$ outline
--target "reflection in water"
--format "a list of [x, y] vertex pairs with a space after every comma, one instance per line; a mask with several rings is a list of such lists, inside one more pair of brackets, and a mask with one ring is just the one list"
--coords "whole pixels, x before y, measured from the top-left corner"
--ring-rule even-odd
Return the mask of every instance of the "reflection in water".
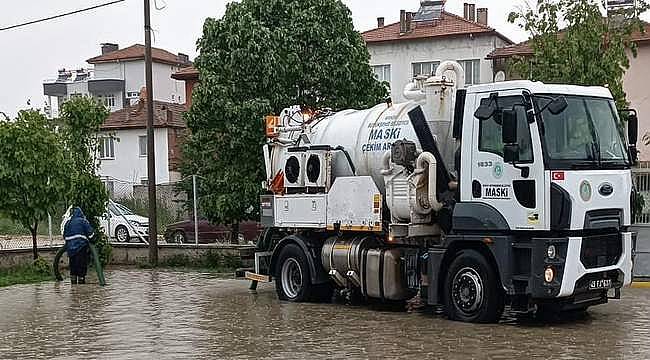
[[0, 359], [36, 358], [95, 358], [128, 359], [224, 358], [233, 359], [263, 358], [282, 359], [349, 358], [514, 358], [519, 357], [562, 358], [650, 358], [650, 314], [647, 310], [650, 303], [650, 290], [626, 289], [622, 300], [591, 309], [589, 315], [550, 323], [529, 317], [506, 317], [499, 325], [482, 325], [455, 323], [435, 315], [379, 311], [364, 307], [324, 304], [295, 304], [279, 302], [271, 285], [260, 286], [259, 294], [250, 294], [244, 281], [216, 278], [212, 275], [132, 270], [117, 270], [108, 273], [109, 284], [105, 289], [94, 285], [72, 287], [66, 283], [17, 286], [0, 289]]

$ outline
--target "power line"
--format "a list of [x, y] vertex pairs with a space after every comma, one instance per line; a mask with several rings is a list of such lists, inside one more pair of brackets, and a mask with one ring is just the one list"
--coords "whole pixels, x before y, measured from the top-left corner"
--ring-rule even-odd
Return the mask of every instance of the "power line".
[[40, 19], [18, 24], [13, 25], [6, 27], [0, 28], [0, 31], [4, 31], [21, 27], [34, 24], [51, 20], [67, 16], [84, 12], [111, 5], [126, 1], [124, 0], [116, 0], [110, 2], [90, 7], [76, 10], [69, 12], [45, 18]]

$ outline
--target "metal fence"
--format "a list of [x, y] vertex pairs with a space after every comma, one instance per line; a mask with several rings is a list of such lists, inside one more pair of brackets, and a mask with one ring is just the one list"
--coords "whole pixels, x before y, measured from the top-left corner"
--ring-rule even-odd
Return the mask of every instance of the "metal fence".
[[[156, 193], [157, 217], [159, 242], [192, 245], [222, 243], [230, 244], [231, 227], [221, 224], [214, 224], [207, 220], [201, 209], [201, 202], [206, 194], [202, 192], [201, 182], [205, 180], [199, 176], [188, 176], [176, 182], [158, 184]], [[121, 226], [126, 227], [129, 234], [129, 242], [146, 242], [146, 237], [133, 236], [137, 229], [129, 224], [142, 225], [144, 219], [137, 221], [136, 217], [128, 214], [132, 214], [145, 218], [148, 224], [148, 189], [146, 184], [111, 178], [104, 178], [104, 182], [110, 194], [111, 200], [127, 209], [123, 213], [113, 214], [110, 218], [122, 223]], [[256, 223], [240, 224], [240, 233], [236, 242], [243, 244], [254, 241], [259, 229]], [[124, 242], [124, 237], [120, 237], [113, 228], [110, 233], [111, 242]], [[117, 223], [113, 222], [114, 228]]]
[[636, 189], [643, 196], [645, 203], [644, 207], [640, 214], [637, 214], [635, 221], [638, 224], [650, 224], [650, 163], [646, 162], [642, 162], [638, 168], [633, 169], [633, 177]]
[[[0, 250], [6, 250], [29, 249], [33, 248], [33, 241], [31, 236], [15, 235], [17, 236], [0, 236]], [[62, 246], [64, 242], [63, 238], [59, 236], [54, 236], [50, 239], [49, 236], [37, 236], [37, 244], [39, 248], [54, 248]]]

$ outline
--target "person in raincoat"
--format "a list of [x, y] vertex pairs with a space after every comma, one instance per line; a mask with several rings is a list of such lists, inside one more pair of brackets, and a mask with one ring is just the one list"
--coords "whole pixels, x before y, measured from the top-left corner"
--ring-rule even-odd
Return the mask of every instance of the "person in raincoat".
[[94, 235], [94, 230], [79, 207], [75, 207], [72, 211], [72, 216], [65, 224], [63, 233], [67, 248], [67, 253], [69, 257], [69, 261], [71, 280], [72, 284], [84, 284], [89, 260], [89, 242]]

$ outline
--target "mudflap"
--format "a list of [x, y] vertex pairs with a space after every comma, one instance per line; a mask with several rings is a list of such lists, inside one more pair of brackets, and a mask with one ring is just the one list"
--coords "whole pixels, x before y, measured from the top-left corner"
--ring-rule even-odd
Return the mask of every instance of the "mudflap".
[[440, 284], [443, 284], [445, 280], [440, 278], [440, 269], [446, 249], [439, 249], [433, 248], [428, 251], [427, 271], [428, 275], [427, 304], [430, 305], [440, 305], [440, 293], [439, 295]]

